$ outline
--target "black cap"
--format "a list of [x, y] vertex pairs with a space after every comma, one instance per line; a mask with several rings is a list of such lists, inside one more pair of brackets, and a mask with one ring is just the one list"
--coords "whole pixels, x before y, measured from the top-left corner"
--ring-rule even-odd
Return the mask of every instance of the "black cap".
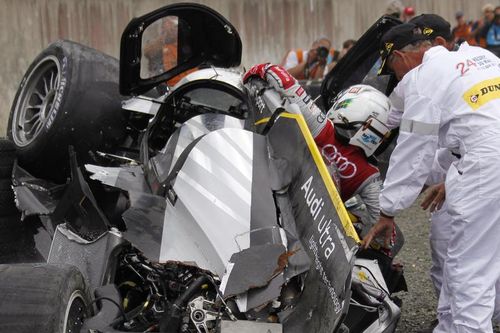
[[388, 74], [386, 63], [387, 58], [391, 55], [394, 50], [399, 50], [408, 45], [418, 41], [427, 39], [422, 33], [422, 31], [419, 27], [412, 23], [404, 23], [393, 27], [384, 34], [381, 39], [380, 50], [380, 54], [382, 62], [379, 70], [377, 75], [383, 75]]
[[409, 22], [414, 24], [418, 26], [422, 30], [422, 34], [428, 38], [426, 39], [432, 40], [439, 36], [447, 40], [451, 40], [452, 37], [450, 24], [445, 19], [438, 15], [434, 14], [422, 14], [413, 18]]

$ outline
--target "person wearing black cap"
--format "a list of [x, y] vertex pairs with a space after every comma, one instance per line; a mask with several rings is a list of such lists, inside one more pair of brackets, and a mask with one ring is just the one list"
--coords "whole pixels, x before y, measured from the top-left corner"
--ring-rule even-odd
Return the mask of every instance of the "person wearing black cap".
[[[422, 14], [415, 17], [408, 23], [411, 23], [418, 27], [422, 33], [425, 39], [429, 40], [432, 46], [442, 45], [450, 51], [456, 49], [456, 44], [450, 31], [450, 24], [445, 19], [438, 15], [434, 14]], [[399, 105], [403, 104], [399, 101], [403, 98], [399, 96], [400, 92], [397, 86], [394, 91], [390, 96], [392, 105], [391, 112], [389, 115], [388, 126], [392, 128], [399, 127], [399, 123], [402, 115], [403, 110]], [[415, 30], [415, 27], [411, 28]]]
[[[431, 186], [427, 192], [422, 202], [422, 207], [425, 209], [429, 208], [431, 213], [430, 246], [432, 263], [430, 271], [430, 276], [438, 298], [442, 287], [443, 268], [446, 257], [448, 243], [451, 236], [451, 218], [447, 211], [447, 207], [444, 194], [444, 182], [447, 170], [450, 164], [457, 159], [448, 149], [439, 149], [436, 153], [431, 173], [425, 184]], [[451, 51], [457, 47], [453, 36], [450, 31], [451, 26], [445, 19], [438, 15], [434, 14], [422, 14], [413, 18], [410, 22], [419, 27], [423, 33], [433, 46], [441, 45]], [[400, 92], [397, 86], [391, 97], [391, 102], [392, 106], [389, 118], [388, 127], [393, 128], [398, 127], [403, 112]], [[500, 322], [500, 297], [497, 297], [495, 306], [494, 319], [495, 322]], [[437, 321], [434, 321], [430, 328], [419, 331], [418, 333], [431, 332]], [[439, 202], [438, 198], [444, 200]], [[500, 289], [497, 293], [500, 294]]]
[[364, 239], [363, 246], [368, 246], [373, 238], [383, 234], [388, 240], [394, 227], [394, 216], [402, 210], [409, 207], [417, 197], [431, 170], [436, 152], [440, 148], [445, 148], [461, 155], [460, 159], [450, 165], [446, 175], [446, 198], [451, 219], [451, 232], [444, 269], [442, 290], [440, 294], [438, 311], [439, 323], [434, 332], [493, 332], [491, 323], [495, 299], [495, 285], [500, 278], [500, 243], [497, 238], [500, 233], [500, 211], [497, 206], [500, 196], [500, 92], [500, 60], [489, 51], [465, 44], [453, 53], [441, 46], [432, 47], [432, 43], [426, 37], [433, 33], [429, 30], [423, 29], [412, 23], [392, 27], [381, 39], [381, 73], [393, 72], [400, 81], [398, 88], [401, 92], [404, 111], [401, 121], [398, 142], [391, 156], [389, 168], [380, 197], [380, 219]]
[[455, 48], [455, 41], [452, 33], [451, 32], [451, 27], [450, 23], [440, 16], [435, 14], [422, 14], [417, 16], [410, 20], [410, 23], [412, 23], [419, 27], [426, 38], [431, 41], [432, 45], [441, 45], [445, 47], [450, 51]]
[[[431, 186], [423, 202], [424, 209], [429, 208], [432, 214], [430, 219], [431, 223], [430, 235], [431, 263], [430, 276], [438, 298], [440, 293], [442, 282], [443, 265], [446, 257], [447, 247], [450, 235], [450, 222], [451, 218], [447, 213], [446, 203], [440, 202], [438, 204], [437, 198], [430, 195], [442, 193], [441, 187], [443, 187], [447, 166], [456, 159], [447, 149], [441, 149], [436, 154], [430, 178], [426, 181], [426, 185]], [[420, 28], [424, 36], [431, 42], [432, 46], [441, 45], [452, 51], [455, 47], [455, 42], [450, 30], [451, 26], [445, 19], [438, 15], [434, 14], [422, 14], [413, 18], [410, 22]], [[402, 99], [400, 89], [397, 87], [391, 96], [391, 102], [393, 106], [389, 115], [393, 126], [394, 127], [398, 126], [403, 112], [401, 105], [404, 103], [394, 101]]]
[[[383, 75], [393, 73], [399, 81], [404, 76], [410, 69], [422, 62], [420, 58], [424, 55], [416, 52], [417, 48], [427, 48], [431, 46], [431, 44], [423, 34], [421, 29], [412, 23], [403, 23], [392, 28], [382, 37], [380, 53], [381, 57], [381, 65], [378, 74]], [[397, 58], [402, 61], [392, 62]], [[406, 52], [411, 50], [413, 52]]]

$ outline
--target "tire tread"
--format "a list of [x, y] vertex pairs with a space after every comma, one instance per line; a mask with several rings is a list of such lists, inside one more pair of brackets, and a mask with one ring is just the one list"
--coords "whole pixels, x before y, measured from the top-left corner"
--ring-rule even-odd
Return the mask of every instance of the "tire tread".
[[47, 332], [62, 333], [62, 316], [69, 298], [73, 290], [81, 290], [86, 299], [87, 304], [89, 299], [83, 276], [75, 266], [44, 264], [28, 264], [0, 265], [0, 312], [0, 332]]

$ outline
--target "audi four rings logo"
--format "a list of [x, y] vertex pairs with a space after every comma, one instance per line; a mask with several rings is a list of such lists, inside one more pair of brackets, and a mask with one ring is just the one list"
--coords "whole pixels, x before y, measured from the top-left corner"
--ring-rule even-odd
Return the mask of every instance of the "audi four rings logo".
[[328, 144], [322, 147], [322, 156], [330, 163], [335, 163], [339, 172], [339, 177], [344, 179], [348, 179], [353, 177], [357, 173], [357, 168], [355, 164], [351, 162], [340, 153], [335, 146], [331, 144]]

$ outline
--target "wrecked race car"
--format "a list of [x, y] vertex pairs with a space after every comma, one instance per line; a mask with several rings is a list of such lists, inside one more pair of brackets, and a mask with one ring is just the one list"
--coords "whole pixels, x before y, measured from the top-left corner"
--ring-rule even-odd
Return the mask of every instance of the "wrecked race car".
[[[107, 55], [92, 56], [98, 52], [71, 42], [57, 42], [42, 53], [28, 70], [14, 102], [9, 123], [9, 141], [0, 141], [1, 210], [2, 229], [0, 255], [0, 330], [23, 332], [394, 332], [401, 311], [392, 293], [405, 287], [401, 269], [392, 265], [391, 259], [376, 251], [359, 252], [359, 237], [326, 166], [302, 117], [288, 112], [269, 112], [273, 101], [264, 86], [248, 90], [241, 83], [241, 73], [223, 68], [239, 65], [242, 44], [234, 27], [216, 12], [200, 4], [174, 4], [132, 20], [122, 35], [120, 66], [120, 93], [136, 96], [123, 102], [123, 109], [115, 109], [121, 99], [113, 88], [117, 81], [112, 76], [118, 65]], [[379, 31], [390, 25], [385, 21], [377, 23]], [[193, 68], [198, 69], [184, 77], [178, 76]], [[81, 114], [90, 103], [92, 111], [85, 115]]]

